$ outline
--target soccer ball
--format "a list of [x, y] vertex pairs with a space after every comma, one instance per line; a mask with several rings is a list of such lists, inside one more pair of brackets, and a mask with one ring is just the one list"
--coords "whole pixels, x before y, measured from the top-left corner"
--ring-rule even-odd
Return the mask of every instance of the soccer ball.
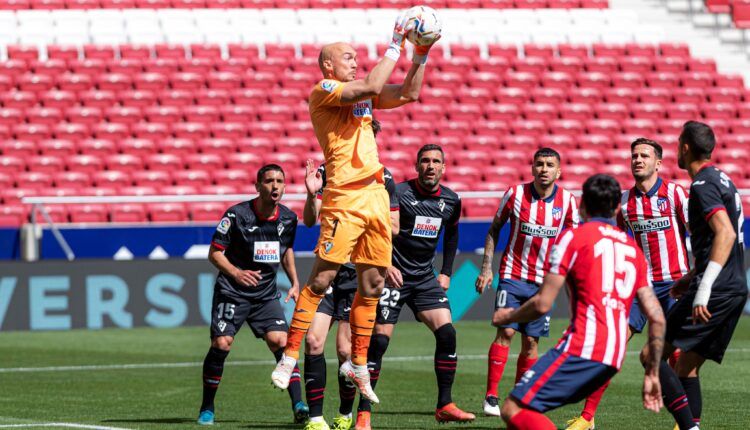
[[407, 33], [407, 38], [412, 44], [420, 46], [430, 45], [438, 38], [441, 33], [442, 27], [442, 23], [438, 15], [436, 10], [428, 6], [413, 6], [409, 11], [409, 16], [414, 17], [416, 20], [414, 28]]

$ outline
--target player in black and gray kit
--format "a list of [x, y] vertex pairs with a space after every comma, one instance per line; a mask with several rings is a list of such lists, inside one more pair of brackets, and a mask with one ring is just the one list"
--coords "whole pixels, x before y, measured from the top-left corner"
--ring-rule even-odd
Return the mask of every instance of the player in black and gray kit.
[[[299, 292], [293, 249], [297, 225], [297, 215], [285, 206], [279, 204], [285, 189], [285, 176], [281, 166], [270, 164], [261, 168], [257, 173], [256, 184], [257, 198], [230, 207], [220, 221], [213, 236], [209, 252], [209, 261], [219, 270], [214, 289], [211, 318], [211, 346], [203, 364], [203, 399], [200, 409], [198, 423], [204, 425], [214, 424], [214, 398], [220, 382], [225, 361], [237, 333], [246, 321], [256, 337], [264, 340], [278, 362], [286, 345], [288, 328], [284, 313], [279, 301], [280, 295], [276, 282], [277, 269], [281, 263], [292, 285], [284, 301], [296, 300]], [[297, 369], [288, 390], [291, 398], [295, 421], [301, 422], [307, 419], [308, 409], [301, 399], [299, 371]]]
[[[393, 242], [393, 266], [386, 270], [386, 283], [378, 308], [377, 321], [368, 354], [368, 364], [371, 374], [371, 384], [376, 384], [379, 376], [382, 360], [403, 306], [408, 305], [416, 316], [433, 332], [436, 342], [434, 364], [438, 385], [438, 399], [435, 417], [438, 422], [458, 421], [462, 422], [474, 420], [474, 415], [461, 410], [451, 400], [451, 390], [457, 365], [456, 338], [446, 291], [448, 289], [458, 242], [458, 223], [461, 213], [461, 201], [458, 195], [447, 187], [440, 185], [440, 180], [445, 170], [445, 157], [441, 146], [429, 144], [419, 148], [416, 163], [417, 178], [397, 185], [396, 190], [400, 207], [399, 216], [399, 232]], [[435, 277], [433, 265], [441, 232], [443, 234], [443, 261], [439, 276]], [[361, 398], [359, 408], [360, 414], [368, 414], [370, 410], [369, 402]]]
[[[310, 411], [310, 424], [307, 428], [326, 428], [323, 416], [323, 406], [326, 383], [326, 364], [324, 354], [324, 347], [328, 333], [334, 322], [338, 322], [336, 341], [337, 354], [340, 364], [349, 359], [351, 354], [351, 333], [349, 323], [349, 315], [357, 288], [357, 272], [352, 262], [342, 265], [319, 306], [306, 335], [304, 374], [306, 395]], [[323, 191], [326, 184], [326, 175], [325, 164], [321, 164], [316, 170], [313, 160], [308, 160], [306, 170], [306, 185], [308, 194], [303, 213], [303, 222], [308, 228], [316, 224], [321, 207]], [[334, 430], [347, 430], [353, 427], [352, 411], [356, 392], [356, 387], [338, 374], [340, 403], [339, 411], [330, 428]], [[394, 235], [398, 233], [398, 214], [399, 207], [395, 191], [396, 185], [390, 171], [386, 168], [384, 172], [385, 187], [390, 196], [391, 218]]]
[[[665, 399], [664, 403], [673, 414], [681, 430], [698, 428], [702, 407], [699, 370], [707, 358], [720, 364], [747, 300], [747, 284], [744, 269], [743, 226], [744, 218], [740, 196], [731, 179], [722, 171], [711, 165], [710, 159], [715, 146], [715, 136], [710, 126], [691, 120], [685, 124], [679, 138], [678, 153], [679, 168], [686, 169], [692, 179], [688, 207], [691, 247], [695, 260], [694, 269], [676, 283], [671, 292], [680, 297], [667, 316], [666, 345], [663, 356], [668, 357], [676, 347], [683, 350], [674, 368], [678, 378], [669, 372], [659, 371]], [[662, 369], [669, 367], [662, 363]]]

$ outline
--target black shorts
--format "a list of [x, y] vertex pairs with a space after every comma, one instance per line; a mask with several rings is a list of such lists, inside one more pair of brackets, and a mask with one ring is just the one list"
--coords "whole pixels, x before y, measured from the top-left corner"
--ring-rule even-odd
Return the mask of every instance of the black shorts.
[[344, 270], [340, 270], [337, 274], [331, 286], [327, 289], [326, 293], [317, 310], [318, 313], [322, 313], [330, 316], [337, 321], [348, 321], [352, 305], [357, 289], [357, 279], [355, 271]]
[[379, 302], [376, 322], [379, 324], [396, 324], [403, 306], [406, 303], [415, 315], [419, 312], [435, 309], [444, 308], [450, 309], [448, 298], [444, 290], [439, 285], [434, 275], [416, 280], [410, 280], [404, 279], [404, 285], [400, 288], [393, 288], [385, 287], [382, 294]]
[[747, 301], [747, 295], [721, 296], [711, 296], [707, 307], [712, 316], [706, 324], [693, 324], [692, 317], [692, 304], [696, 292], [691, 292], [679, 299], [667, 315], [666, 341], [683, 351], [693, 351], [705, 358], [721, 363], [734, 331], [742, 314]]
[[220, 336], [235, 336], [246, 320], [256, 338], [262, 338], [266, 333], [274, 331], [288, 331], [288, 326], [282, 306], [278, 299], [259, 301], [235, 297], [224, 294], [216, 289], [213, 296], [210, 333], [212, 338]]

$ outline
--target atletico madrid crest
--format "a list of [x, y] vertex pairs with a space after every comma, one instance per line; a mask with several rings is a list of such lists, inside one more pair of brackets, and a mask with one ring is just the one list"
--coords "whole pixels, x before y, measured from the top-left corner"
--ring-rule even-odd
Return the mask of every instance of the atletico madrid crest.
[[663, 212], [667, 211], [669, 206], [668, 203], [668, 199], [663, 197], [659, 197], [657, 201], [657, 204], [659, 211]]
[[554, 220], [557, 221], [561, 220], [562, 216], [562, 208], [558, 207], [553, 207], [552, 210], [552, 215]]

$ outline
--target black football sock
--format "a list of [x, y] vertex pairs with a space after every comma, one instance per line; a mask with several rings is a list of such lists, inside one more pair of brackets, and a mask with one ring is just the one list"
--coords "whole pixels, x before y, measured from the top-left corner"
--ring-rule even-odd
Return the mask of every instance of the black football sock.
[[[353, 406], [356, 394], [356, 386], [350, 382], [346, 380], [346, 378], [339, 373], [338, 376], [338, 381], [340, 400], [339, 413], [342, 415], [347, 415], [352, 413]], [[339, 367], [344, 363], [339, 362]]]
[[214, 411], [214, 399], [223, 373], [224, 363], [229, 352], [216, 348], [211, 347], [208, 352], [204, 360], [203, 367], [203, 398], [200, 411], [209, 410]]
[[702, 412], [702, 397], [699, 377], [689, 377], [687, 378], [679, 378], [687, 396], [692, 415], [693, 415], [693, 422], [697, 425], [699, 425]]
[[434, 367], [436, 375], [438, 388], [438, 395], [437, 408], [440, 408], [452, 402], [451, 393], [451, 389], [454, 381], [457, 365], [456, 342], [456, 332], [452, 324], [448, 323], [435, 330], [434, 334], [436, 342], [434, 361]]
[[[367, 364], [370, 375], [370, 382], [373, 389], [374, 390], [379, 378], [383, 355], [384, 355], [388, 347], [389, 341], [389, 337], [382, 334], [374, 334], [371, 338], [368, 350]], [[371, 403], [360, 394], [360, 398], [358, 408], [359, 411], [371, 411]]]
[[664, 404], [673, 416], [678, 425], [680, 430], [687, 430], [691, 429], [695, 426], [688, 399], [678, 377], [665, 360], [660, 361], [659, 375], [664, 403]]
[[304, 373], [306, 397], [310, 411], [310, 417], [321, 417], [323, 413], [324, 396], [326, 384], [326, 362], [323, 354], [315, 355], [305, 354]]
[[[300, 375], [300, 371], [298, 365], [295, 365], [294, 369], [289, 382], [288, 391], [292, 405], [293, 407], [302, 400], [301, 392]], [[279, 350], [273, 352], [276, 362], [280, 360], [284, 352], [284, 348], [280, 348]]]

